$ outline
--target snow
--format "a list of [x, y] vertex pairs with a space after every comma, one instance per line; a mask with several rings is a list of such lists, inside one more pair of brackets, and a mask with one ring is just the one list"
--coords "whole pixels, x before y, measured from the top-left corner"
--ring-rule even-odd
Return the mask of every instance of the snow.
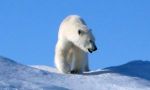
[[28, 65], [30, 66], [34, 68], [35, 68], [46, 71], [50, 72], [59, 73], [57, 70], [57, 69], [44, 65]]
[[28, 66], [21, 64], [18, 63], [13, 60], [4, 57], [0, 57], [0, 90], [150, 90], [150, 62], [148, 61], [133, 61], [123, 65], [111, 67], [94, 71], [88, 72], [81, 75], [69, 74], [61, 74], [55, 69], [47, 66], [41, 65], [36, 65]]

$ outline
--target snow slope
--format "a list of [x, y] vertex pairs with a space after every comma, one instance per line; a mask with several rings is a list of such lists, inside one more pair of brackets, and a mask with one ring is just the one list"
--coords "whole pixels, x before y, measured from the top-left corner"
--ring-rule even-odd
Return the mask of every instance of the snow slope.
[[46, 71], [50, 72], [59, 73], [56, 68], [54, 68], [44, 65], [28, 65], [30, 66], [34, 68], [35, 68]]
[[135, 61], [119, 66], [106, 68], [101, 70], [93, 71], [88, 73], [84, 73], [83, 75], [62, 74], [55, 72], [55, 69], [50, 68], [47, 66], [32, 66], [32, 67], [24, 65], [17, 63], [14, 61], [4, 57], [0, 57], [0, 90], [150, 90], [150, 62], [146, 61]]

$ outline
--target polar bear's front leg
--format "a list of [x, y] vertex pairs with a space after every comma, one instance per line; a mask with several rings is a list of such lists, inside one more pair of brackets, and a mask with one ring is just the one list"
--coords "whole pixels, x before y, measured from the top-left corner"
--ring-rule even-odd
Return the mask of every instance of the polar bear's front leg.
[[84, 61], [83, 66], [82, 70], [85, 72], [86, 72], [90, 71], [89, 67], [88, 58], [88, 54], [86, 52], [84, 55], [84, 58], [83, 61], [84, 59], [83, 63]]
[[57, 69], [62, 73], [70, 73], [71, 69], [70, 71], [70, 65], [67, 63], [65, 54], [63, 53], [66, 53], [62, 51], [64, 50], [59, 50], [55, 52], [55, 64]]

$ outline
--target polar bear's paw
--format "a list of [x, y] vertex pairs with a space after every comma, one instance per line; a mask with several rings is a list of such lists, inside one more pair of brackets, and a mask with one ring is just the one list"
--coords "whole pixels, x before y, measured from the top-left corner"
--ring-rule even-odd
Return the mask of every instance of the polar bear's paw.
[[71, 70], [71, 72], [69, 73], [74, 74], [80, 74], [82, 72], [78, 70]]

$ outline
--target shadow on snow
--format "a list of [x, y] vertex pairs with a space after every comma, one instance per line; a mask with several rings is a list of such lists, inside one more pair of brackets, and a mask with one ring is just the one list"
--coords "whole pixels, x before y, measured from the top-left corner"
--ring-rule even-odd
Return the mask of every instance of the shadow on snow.
[[84, 73], [83, 75], [96, 75], [108, 73], [116, 73], [128, 76], [141, 78], [144, 79], [149, 80], [150, 82], [150, 61], [134, 60], [136, 61], [132, 61], [122, 65], [118, 66], [116, 66], [105, 68], [101, 71], [97, 71], [88, 73]]

